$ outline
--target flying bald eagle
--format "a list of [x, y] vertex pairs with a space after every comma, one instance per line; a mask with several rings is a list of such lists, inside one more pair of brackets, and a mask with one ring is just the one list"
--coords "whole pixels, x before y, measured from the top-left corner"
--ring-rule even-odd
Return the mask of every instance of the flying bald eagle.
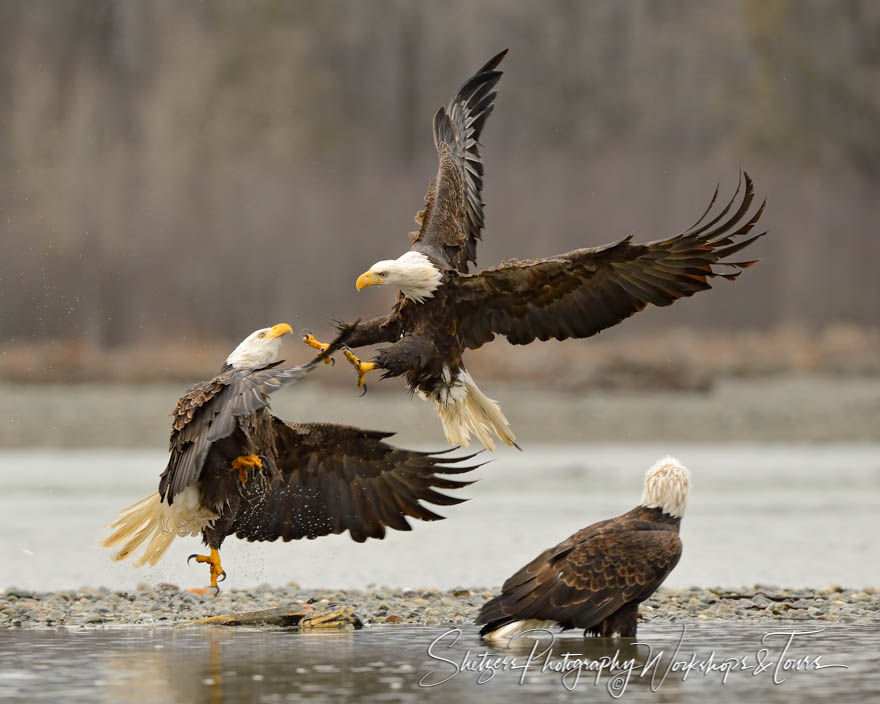
[[[346, 343], [350, 348], [389, 342], [370, 362], [362, 362], [347, 350], [346, 356], [359, 372], [358, 384], [363, 387], [366, 371], [382, 369], [384, 378], [404, 375], [410, 390], [436, 403], [447, 441], [466, 447], [473, 435], [489, 449], [494, 449], [493, 435], [508, 445], [515, 445], [515, 437], [497, 403], [485, 396], [466, 370], [462, 355], [502, 335], [512, 344], [523, 345], [536, 340], [587, 338], [615, 325], [651, 304], [665, 307], [680, 298], [711, 288], [708, 279], [719, 275], [732, 280], [755, 261], [726, 261], [765, 233], [746, 238], [762, 214], [763, 204], [749, 217], [755, 190], [747, 173], [730, 202], [716, 216], [708, 217], [719, 191], [695, 225], [677, 236], [644, 244], [633, 243], [631, 235], [615, 243], [536, 260], [509, 260], [494, 268], [468, 273], [484, 223], [482, 199], [483, 167], [478, 141], [496, 95], [494, 88], [502, 73], [496, 69], [506, 52], [500, 52], [461, 86], [447, 107], [439, 109], [432, 124], [439, 163], [438, 172], [429, 185], [424, 209], [415, 218], [421, 229], [411, 235], [413, 246], [398, 259], [378, 261], [355, 281], [357, 289], [378, 285], [396, 286], [400, 292], [391, 314], [362, 323]], [[303, 341], [319, 349], [323, 346], [309, 333]]]
[[351, 329], [347, 328], [317, 357], [307, 365], [283, 368], [278, 360], [281, 338], [293, 330], [286, 323], [253, 332], [230, 354], [217, 377], [192, 387], [178, 402], [173, 414], [169, 463], [160, 478], [158, 491], [121, 512], [110, 528], [115, 531], [102, 543], [107, 547], [122, 546], [112, 559], [124, 560], [143, 545], [145, 550], [135, 565], [157, 564], [176, 536], [201, 535], [211, 554], [189, 556], [210, 565], [211, 588], [225, 575], [218, 552], [226, 536], [233, 535], [251, 541], [293, 540], [347, 532], [356, 542], [384, 538], [386, 528], [411, 530], [406, 516], [429, 521], [443, 518], [419, 502], [448, 506], [464, 501], [434, 490], [459, 488], [470, 483], [438, 475], [469, 472], [474, 466], [449, 466], [464, 459], [399, 449], [383, 442], [393, 434], [324, 423], [310, 424], [288, 423], [270, 414], [269, 394], [302, 378], [341, 346]]
[[545, 551], [505, 581], [501, 594], [484, 604], [475, 623], [482, 626], [480, 634], [492, 640], [506, 639], [527, 630], [557, 625], [564, 629], [584, 629], [584, 635], [634, 637], [637, 629], [638, 605], [655, 592], [679, 561], [682, 547], [679, 535], [679, 525], [685, 509], [690, 477], [688, 470], [673, 458], [666, 456], [646, 472], [641, 504], [626, 514], [588, 526], [554, 547]]

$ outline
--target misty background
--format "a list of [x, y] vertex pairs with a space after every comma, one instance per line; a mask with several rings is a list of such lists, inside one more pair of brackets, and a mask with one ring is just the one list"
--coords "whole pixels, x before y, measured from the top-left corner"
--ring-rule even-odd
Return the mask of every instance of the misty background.
[[482, 267], [509, 257], [536, 257], [604, 243], [634, 232], [640, 242], [676, 234], [694, 222], [720, 182], [720, 200], [731, 195], [743, 167], [769, 202], [761, 224], [772, 233], [747, 252], [763, 260], [734, 284], [718, 283], [716, 291], [638, 316], [622, 326], [628, 334], [675, 325], [762, 330], [789, 324], [820, 331], [834, 325], [877, 326], [880, 306], [880, 39], [880, 4], [869, 0], [844, 2], [761, 0], [742, 2], [552, 0], [540, 3], [380, 0], [201, 2], [85, 0], [31, 2], [3, 0], [0, 9], [0, 342], [30, 345], [54, 340], [93, 349], [205, 340], [236, 341], [255, 328], [281, 321], [326, 332], [328, 319], [380, 315], [393, 298], [389, 291], [355, 293], [354, 280], [370, 263], [402, 253], [436, 163], [430, 126], [433, 113], [476, 68], [502, 48], [509, 47], [495, 110], [484, 132], [487, 228], [479, 254]]

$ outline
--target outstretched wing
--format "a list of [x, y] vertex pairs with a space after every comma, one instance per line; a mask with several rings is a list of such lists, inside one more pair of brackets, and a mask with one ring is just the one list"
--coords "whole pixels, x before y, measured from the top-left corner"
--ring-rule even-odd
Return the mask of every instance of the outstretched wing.
[[455, 489], [472, 483], [441, 476], [468, 472], [480, 465], [451, 466], [474, 456], [457, 457], [398, 449], [383, 441], [392, 434], [330, 424], [289, 424], [275, 417], [274, 424], [278, 468], [283, 476], [282, 482], [240, 510], [233, 528], [238, 537], [250, 540], [289, 540], [349, 532], [353, 540], [362, 542], [369, 538], [383, 539], [386, 527], [405, 531], [412, 530], [406, 517], [432, 521], [444, 518], [419, 502], [445, 506], [457, 504], [465, 500], [442, 493], [435, 489]]
[[614, 531], [594, 530], [610, 521], [589, 527], [560, 544], [546, 551], [505, 581], [502, 594], [484, 605], [477, 620], [477, 624], [487, 624], [480, 633], [485, 634], [506, 623], [526, 619], [555, 620], [565, 627], [588, 628], [600, 622], [631, 601], [642, 600], [654, 592], [677, 563], [681, 553], [681, 542], [677, 532], [662, 530], [624, 530]]
[[493, 102], [497, 94], [493, 89], [502, 75], [496, 68], [506, 54], [504, 50], [491, 59], [460, 87], [447, 107], [439, 109], [434, 118], [434, 139], [439, 161], [438, 173], [429, 185], [424, 209], [417, 214], [416, 221], [421, 227], [418, 233], [413, 233], [414, 249], [429, 255], [451, 269], [466, 273], [469, 262], [476, 262], [476, 248], [484, 223], [483, 204], [481, 198], [483, 183], [483, 165], [478, 142], [485, 123], [493, 108]]
[[159, 494], [169, 504], [173, 503], [173, 498], [198, 478], [213, 443], [232, 435], [238, 426], [238, 420], [269, 406], [270, 395], [285, 385], [296, 383], [312, 370], [325, 358], [343, 346], [357, 324], [345, 327], [327, 349], [307, 364], [293, 367], [280, 367], [281, 361], [258, 370], [232, 369], [223, 372], [210, 381], [196, 384], [180, 399], [173, 413], [172, 432], [170, 442], [171, 457], [160, 479]]
[[[556, 257], [524, 262], [514, 260], [478, 273], [458, 277], [456, 295], [459, 330], [467, 347], [475, 349], [501, 333], [513, 344], [527, 344], [535, 340], [578, 338], [588, 337], [616, 324], [649, 305], [667, 306], [680, 298], [711, 288], [708, 279], [719, 275], [732, 280], [755, 261], [728, 261], [724, 259], [748, 246], [766, 232], [744, 239], [762, 215], [764, 203], [747, 218], [754, 196], [753, 183], [746, 173], [732, 199], [713, 219], [706, 220], [717, 195], [717, 190], [703, 216], [687, 231], [674, 237], [645, 244], [633, 244], [630, 236], [616, 243], [596, 248], [576, 250]], [[738, 206], [734, 209], [742, 189], [743, 194]], [[717, 272], [715, 266], [728, 267]]]

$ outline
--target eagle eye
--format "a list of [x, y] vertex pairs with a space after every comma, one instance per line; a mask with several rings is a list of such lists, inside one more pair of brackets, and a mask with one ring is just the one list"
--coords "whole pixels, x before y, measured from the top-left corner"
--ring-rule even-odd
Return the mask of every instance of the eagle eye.
[[263, 339], [266, 337], [266, 333], [265, 332], [261, 332], [258, 336], [259, 339]]
[[387, 272], [386, 272], [382, 271], [384, 272], [379, 272], [378, 275], [381, 278], [386, 278], [387, 276]]

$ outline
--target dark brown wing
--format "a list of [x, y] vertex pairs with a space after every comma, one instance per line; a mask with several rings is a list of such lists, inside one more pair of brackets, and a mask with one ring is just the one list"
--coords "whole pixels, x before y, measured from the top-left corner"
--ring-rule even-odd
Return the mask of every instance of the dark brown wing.
[[416, 221], [421, 227], [418, 233], [414, 233], [414, 249], [429, 255], [451, 269], [466, 273], [469, 262], [476, 262], [476, 248], [484, 224], [483, 203], [481, 199], [484, 171], [478, 143], [484, 125], [493, 108], [493, 102], [497, 94], [493, 89], [502, 75], [501, 71], [495, 70], [507, 53], [506, 49], [491, 59], [460, 87], [447, 107], [439, 110], [435, 116], [433, 126], [439, 164], [437, 175], [430, 183], [423, 210], [416, 216]]
[[168, 503], [173, 503], [173, 498], [197, 477], [210, 447], [207, 437], [207, 431], [217, 414], [217, 407], [223, 404], [222, 395], [232, 381], [235, 371], [227, 370], [208, 381], [195, 384], [180, 398], [172, 414], [172, 429], [169, 448], [171, 453], [167, 466], [160, 478], [159, 492], [163, 499], [167, 497]]
[[467, 472], [479, 465], [450, 466], [474, 456], [450, 457], [443, 453], [432, 454], [396, 448], [382, 441], [393, 434], [330, 424], [289, 424], [276, 418], [274, 423], [278, 470], [283, 474], [282, 484], [240, 510], [234, 528], [236, 536], [250, 540], [290, 540], [349, 532], [353, 540], [362, 542], [369, 538], [383, 539], [386, 527], [406, 531], [412, 529], [405, 517], [437, 521], [443, 518], [419, 502], [445, 506], [457, 504], [465, 500], [443, 494], [435, 489], [455, 489], [472, 483], [440, 476]]
[[[213, 443], [231, 435], [238, 426], [239, 419], [250, 415], [262, 408], [269, 406], [269, 395], [283, 385], [297, 381], [315, 367], [308, 365], [298, 367], [276, 368], [257, 370], [231, 370], [223, 373], [210, 382], [210, 387], [204, 390], [194, 387], [178, 403], [178, 409], [186, 409], [186, 417], [181, 417], [176, 408], [171, 439], [171, 458], [160, 479], [159, 494], [171, 504], [176, 496], [200, 476], [206, 458]], [[194, 409], [190, 406], [200, 401]], [[191, 398], [195, 389], [196, 398]], [[184, 424], [178, 429], [179, 422]]]
[[[678, 562], [681, 552], [681, 542], [677, 533], [670, 530], [644, 530], [637, 526], [628, 527], [624, 516], [588, 527], [560, 544], [546, 551], [505, 581], [502, 594], [484, 605], [477, 620], [477, 624], [486, 624], [480, 634], [485, 634], [507, 623], [524, 619], [554, 620], [564, 627], [588, 628], [594, 626], [633, 600], [642, 601], [655, 591]], [[616, 520], [623, 523], [615, 528]]]
[[293, 367], [280, 367], [281, 361], [258, 370], [242, 369], [228, 369], [210, 381], [196, 384], [180, 399], [173, 413], [172, 432], [170, 442], [171, 457], [160, 479], [159, 493], [169, 504], [173, 503], [173, 498], [199, 477], [212, 444], [231, 435], [238, 426], [239, 420], [269, 406], [271, 394], [283, 386], [295, 383], [315, 368], [319, 362], [339, 349], [356, 329], [356, 325], [343, 328], [330, 347], [307, 364]]
[[[705, 221], [717, 197], [717, 191], [705, 213], [693, 227], [678, 236], [645, 244], [633, 244], [630, 236], [616, 243], [596, 248], [576, 250], [559, 256], [527, 262], [511, 261], [475, 274], [459, 276], [456, 285], [456, 312], [460, 321], [459, 330], [467, 347], [475, 349], [501, 333], [513, 344], [528, 344], [535, 340], [578, 338], [588, 337], [616, 324], [652, 303], [659, 306], [669, 305], [678, 299], [711, 288], [708, 279], [719, 275], [731, 280], [756, 261], [721, 261], [748, 246], [766, 232], [741, 240], [752, 229], [763, 213], [764, 203], [748, 218], [755, 191], [751, 179], [745, 174], [731, 201], [711, 220]], [[743, 194], [738, 206], [734, 208], [742, 189]], [[728, 267], [716, 272], [715, 266]]]

